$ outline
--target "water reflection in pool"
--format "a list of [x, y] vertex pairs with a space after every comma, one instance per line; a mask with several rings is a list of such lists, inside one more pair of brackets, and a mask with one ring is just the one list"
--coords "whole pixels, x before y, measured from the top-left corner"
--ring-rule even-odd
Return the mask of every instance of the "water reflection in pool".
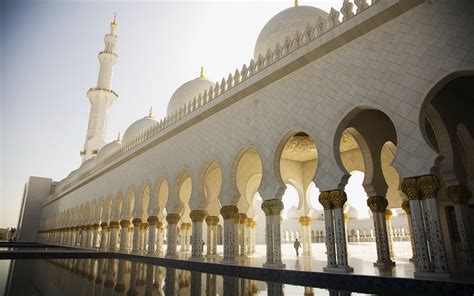
[[284, 295], [350, 295], [350, 292], [328, 290], [306, 287], [286, 285], [279, 283], [263, 282], [242, 278], [222, 276], [209, 273], [204, 273], [157, 266], [138, 262], [115, 259], [87, 259], [67, 259], [13, 260], [10, 265], [5, 295]]

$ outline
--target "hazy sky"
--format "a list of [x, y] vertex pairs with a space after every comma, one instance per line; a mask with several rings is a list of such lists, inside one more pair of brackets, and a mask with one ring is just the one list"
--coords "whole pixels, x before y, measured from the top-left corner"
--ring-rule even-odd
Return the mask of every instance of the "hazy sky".
[[[30, 175], [48, 177], [59, 181], [79, 166], [81, 161], [79, 152], [83, 147], [88, 121], [90, 105], [85, 95], [87, 90], [96, 84], [99, 65], [96, 54], [104, 48], [103, 37], [107, 31], [114, 12], [118, 13], [118, 31], [119, 42], [117, 49], [119, 60], [115, 68], [112, 87], [120, 97], [111, 108], [108, 124], [108, 141], [114, 140], [118, 131], [124, 132], [131, 123], [147, 114], [149, 107], [153, 105], [155, 116], [164, 117], [168, 101], [175, 89], [185, 82], [197, 77], [201, 66], [205, 67], [206, 76], [213, 81], [220, 80], [250, 61], [258, 34], [268, 20], [278, 12], [293, 5], [293, 0], [276, 1], [152, 2], [125, 1], [118, 3], [106, 1], [0, 1], [0, 142], [1, 193], [0, 204], [0, 227], [16, 226], [18, 218], [24, 184]], [[367, 210], [364, 198], [354, 198], [363, 193], [360, 175], [348, 200], [366, 216]], [[339, 9], [343, 0], [309, 1], [300, 0], [299, 5], [312, 5], [327, 11], [333, 6]]]

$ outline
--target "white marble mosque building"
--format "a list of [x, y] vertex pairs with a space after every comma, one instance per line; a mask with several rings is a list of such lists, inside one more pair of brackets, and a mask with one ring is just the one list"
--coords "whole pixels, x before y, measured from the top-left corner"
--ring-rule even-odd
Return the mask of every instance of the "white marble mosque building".
[[[296, 4], [272, 17], [260, 32], [252, 60], [218, 81], [209, 81], [204, 74], [183, 84], [170, 98], [166, 118], [155, 118], [152, 113], [131, 124], [121, 138], [106, 144], [108, 108], [114, 103], [120, 103], [111, 83], [113, 69], [118, 60], [117, 22], [113, 21], [104, 39], [105, 49], [99, 53], [100, 69], [97, 85], [86, 92], [92, 108], [80, 166], [61, 181], [31, 176], [26, 185], [18, 230], [18, 240], [98, 249], [113, 252], [130, 252], [172, 258], [184, 253], [195, 259], [222, 256], [223, 262], [232, 262], [255, 252], [255, 244], [265, 244], [267, 267], [283, 267], [281, 245], [299, 237], [302, 241], [304, 255], [311, 256], [310, 242], [325, 242], [327, 257], [327, 270], [349, 271], [347, 242], [376, 241], [377, 266], [391, 266], [390, 241], [411, 239], [417, 273], [442, 276], [470, 268], [474, 265], [472, 188], [474, 184], [473, 100], [471, 93], [474, 80], [474, 3], [466, 0], [345, 0], [343, 6], [326, 12], [315, 7]], [[363, 185], [371, 218], [358, 219], [357, 212], [346, 203], [345, 185], [353, 170], [364, 171]], [[289, 184], [298, 192], [298, 206], [287, 210], [288, 219], [281, 219], [283, 193]], [[311, 200], [318, 200], [325, 210], [313, 210]], [[319, 195], [311, 194], [310, 186], [317, 186]], [[220, 242], [223, 246], [223, 255], [216, 251]]]

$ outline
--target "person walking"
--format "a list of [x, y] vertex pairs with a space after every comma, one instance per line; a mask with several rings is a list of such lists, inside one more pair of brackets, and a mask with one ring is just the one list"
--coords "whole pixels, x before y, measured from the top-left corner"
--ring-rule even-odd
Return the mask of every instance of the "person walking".
[[297, 237], [294, 243], [294, 246], [296, 253], [297, 256], [299, 256], [299, 249], [301, 246], [300, 241], [299, 243], [298, 239]]

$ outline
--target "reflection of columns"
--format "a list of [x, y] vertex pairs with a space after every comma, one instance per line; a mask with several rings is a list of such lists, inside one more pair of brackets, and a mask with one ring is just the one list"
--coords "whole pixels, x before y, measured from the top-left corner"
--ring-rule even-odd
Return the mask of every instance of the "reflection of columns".
[[[193, 295], [197, 296], [201, 296], [202, 286], [202, 273], [200, 272], [196, 272], [192, 271], [191, 274], [191, 291], [190, 295], [193, 296]], [[201, 222], [201, 228], [202, 226], [202, 220]]]
[[121, 234], [120, 243], [120, 251], [123, 252], [128, 252], [129, 250], [129, 225], [131, 224], [129, 220], [121, 220], [120, 222], [121, 230], [120, 236]]
[[217, 225], [220, 219], [216, 216], [208, 216], [206, 217], [207, 229], [207, 252], [206, 257], [213, 257], [217, 256]]
[[157, 240], [156, 251], [156, 255], [162, 255], [163, 253], [163, 246], [164, 234], [164, 230], [163, 223], [161, 222], [157, 222]]
[[215, 274], [211, 274], [207, 273], [206, 276], [206, 296], [213, 296], [217, 295], [216, 284], [216, 280], [217, 276]]
[[94, 224], [93, 227], [93, 233], [92, 248], [97, 248], [99, 237], [99, 229], [100, 225], [98, 224]]
[[245, 257], [245, 224], [247, 217], [247, 215], [243, 213], [239, 213], [236, 217], [237, 229], [238, 246], [237, 251], [238, 249], [238, 255], [241, 259]]
[[117, 280], [117, 283], [114, 289], [115, 292], [119, 294], [124, 293], [126, 289], [125, 284], [125, 271], [126, 263], [128, 263], [124, 260], [118, 260]]
[[389, 209], [387, 209], [385, 213], [385, 217], [387, 226], [388, 238], [389, 246], [390, 258], [395, 258], [394, 251], [394, 236], [391, 219], [393, 215], [392, 211]]
[[335, 237], [337, 254], [337, 268], [343, 270], [352, 272], [353, 268], [348, 265], [347, 247], [346, 240], [345, 228], [343, 208], [344, 204], [347, 200], [346, 193], [342, 190], [334, 190], [330, 192], [330, 198], [334, 208], [333, 210], [334, 214], [335, 233]]
[[190, 235], [189, 234], [191, 227], [191, 223], [181, 223], [181, 229], [180, 227], [181, 233], [181, 252], [188, 252], [189, 250], [189, 239]]
[[408, 223], [409, 227], [409, 231], [408, 236], [409, 234], [411, 244], [412, 252], [412, 258], [410, 258], [410, 261], [415, 261], [416, 263], [416, 249], [414, 235], [413, 228], [412, 219], [409, 201], [407, 200], [406, 200], [402, 202], [401, 206], [406, 213], [407, 215]]
[[239, 278], [227, 276], [223, 276], [223, 285], [224, 289], [223, 290], [223, 294], [224, 296], [229, 295], [231, 296], [236, 295], [241, 295], [239, 289]]
[[310, 256], [311, 254], [311, 225], [312, 221], [311, 217], [307, 216], [301, 216], [299, 219], [299, 223], [301, 224], [302, 234], [302, 245], [303, 249], [302, 253], [306, 256]]
[[177, 243], [177, 222], [178, 224], [180, 218], [179, 214], [173, 213], [171, 213], [166, 216], [167, 223], [168, 221], [167, 242], [167, 246], [166, 257], [175, 257], [176, 255]]
[[374, 265], [383, 267], [386, 266], [393, 266], [396, 264], [391, 260], [390, 253], [390, 249], [387, 232], [387, 228], [385, 216], [386, 209], [388, 205], [388, 200], [384, 197], [376, 196], [372, 196], [367, 199], [367, 204], [373, 214], [374, 227], [376, 239], [377, 261]]
[[156, 248], [155, 250], [156, 244], [156, 235], [157, 229], [158, 217], [156, 216], [152, 216], [148, 217], [147, 221], [149, 224], [149, 232], [148, 251], [148, 255], [155, 255], [156, 253]]
[[[166, 268], [165, 287], [164, 286], [165, 294], [167, 296], [171, 296], [176, 295], [175, 280], [176, 282], [176, 270], [173, 268]], [[177, 221], [174, 225], [176, 226]], [[179, 214], [175, 214], [173, 215], [177, 215]], [[169, 216], [168, 214], [167, 218], [168, 220], [168, 216]], [[179, 215], [178, 218], [179, 220]]]
[[104, 284], [105, 289], [107, 289], [111, 292], [109, 293], [112, 294], [111, 288], [114, 287], [114, 281], [115, 263], [115, 259], [108, 259], [107, 264], [107, 269], [106, 278]]
[[321, 192], [319, 197], [319, 201], [322, 205], [324, 209], [325, 227], [326, 246], [327, 262], [327, 266], [324, 270], [338, 267], [337, 266], [336, 259], [335, 245], [334, 230], [333, 214], [332, 212], [333, 206], [330, 199], [330, 191], [324, 191], [326, 192]]
[[286, 267], [281, 261], [281, 242], [280, 217], [280, 213], [283, 208], [283, 202], [279, 199], [274, 199], [270, 200], [263, 200], [261, 207], [266, 216], [266, 250], [267, 248], [266, 257], [266, 263], [263, 265], [266, 267]]
[[140, 236], [140, 227], [142, 223], [142, 220], [139, 218], [134, 218], [132, 221], [134, 227], [133, 228], [133, 235], [132, 252], [136, 254], [139, 250], [139, 246], [140, 240], [139, 242]]
[[129, 283], [129, 289], [127, 295], [138, 295], [137, 288], [137, 274], [139, 266], [139, 263], [132, 261], [131, 263], [131, 267]]
[[221, 207], [220, 212], [224, 219], [224, 256], [223, 261], [232, 262], [235, 260], [235, 249], [236, 251], [235, 243], [236, 245], [235, 236], [235, 217], [238, 212], [238, 207], [231, 205]]
[[192, 258], [196, 258], [195, 259], [204, 257], [203, 256], [203, 244], [202, 246], [203, 238], [203, 221], [206, 215], [204, 211], [200, 210], [194, 210], [189, 214], [193, 224], [192, 227]]
[[153, 282], [154, 278], [154, 265], [148, 264], [146, 266], [146, 280], [145, 295], [152, 295], [153, 293], [154, 286]]
[[267, 282], [267, 295], [270, 296], [279, 296], [284, 294], [283, 291], [283, 284], [279, 283]]
[[440, 183], [437, 177], [433, 175], [426, 176], [418, 177], [418, 184], [428, 216], [428, 221], [431, 241], [434, 265], [434, 271], [438, 273], [449, 273], [447, 262], [447, 258], [444, 243], [443, 233], [442, 232], [439, 214], [436, 198], [438, 192], [440, 188]]
[[472, 194], [466, 186], [462, 185], [455, 185], [453, 186], [449, 186], [446, 190], [447, 197], [453, 202], [454, 206], [455, 213], [458, 233], [460, 238], [461, 246], [461, 251], [464, 255], [461, 262], [465, 262], [466, 265], [470, 265], [474, 264], [474, 245], [470, 231], [469, 226], [469, 213], [468, 202]]

